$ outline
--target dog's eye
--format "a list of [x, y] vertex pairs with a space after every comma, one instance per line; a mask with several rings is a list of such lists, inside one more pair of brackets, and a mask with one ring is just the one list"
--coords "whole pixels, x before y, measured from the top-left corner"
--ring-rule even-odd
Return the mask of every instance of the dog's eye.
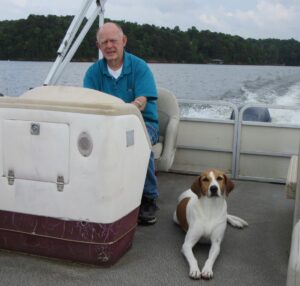
[[206, 177], [204, 177], [202, 181], [205, 182], [209, 182], [209, 179]]
[[217, 179], [217, 181], [222, 181], [223, 179], [223, 177], [222, 176], [218, 176]]

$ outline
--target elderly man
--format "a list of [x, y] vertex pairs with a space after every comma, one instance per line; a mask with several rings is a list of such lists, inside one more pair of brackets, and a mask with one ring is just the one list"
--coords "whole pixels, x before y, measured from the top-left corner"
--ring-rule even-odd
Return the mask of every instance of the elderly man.
[[[159, 131], [157, 107], [157, 92], [155, 82], [152, 73], [146, 63], [141, 59], [129, 53], [124, 50], [127, 42], [127, 38], [123, 33], [121, 27], [114, 23], [110, 22], [104, 24], [97, 32], [97, 46], [101, 51], [103, 55], [103, 59], [99, 60], [87, 69], [84, 79], [84, 87], [101, 91], [120, 98], [126, 102], [134, 104], [141, 112], [145, 122], [152, 145], [158, 142], [159, 135]], [[151, 152], [142, 198], [139, 215], [139, 223], [143, 225], [149, 225], [153, 224], [157, 221], [156, 214], [157, 207], [156, 202], [158, 195], [157, 180], [155, 175], [154, 154]]]

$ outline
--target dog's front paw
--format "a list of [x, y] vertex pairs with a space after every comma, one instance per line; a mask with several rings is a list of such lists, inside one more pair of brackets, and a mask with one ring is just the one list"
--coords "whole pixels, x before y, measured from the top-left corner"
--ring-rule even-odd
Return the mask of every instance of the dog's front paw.
[[213, 272], [211, 268], [205, 266], [202, 270], [201, 277], [203, 279], [208, 279], [206, 280], [211, 279], [213, 278]]
[[201, 273], [198, 267], [196, 268], [190, 268], [189, 277], [193, 279], [200, 279], [201, 277]]

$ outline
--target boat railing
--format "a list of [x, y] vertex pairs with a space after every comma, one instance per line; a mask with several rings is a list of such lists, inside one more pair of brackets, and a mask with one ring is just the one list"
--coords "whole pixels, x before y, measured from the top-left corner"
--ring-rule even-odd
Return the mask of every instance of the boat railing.
[[[176, 156], [171, 171], [196, 174], [207, 168], [219, 168], [224, 170], [234, 178], [242, 180], [253, 180], [258, 181], [284, 183], [286, 179], [287, 171], [291, 155], [298, 155], [298, 148], [300, 140], [300, 123], [285, 123], [273, 121], [267, 122], [263, 122], [244, 120], [245, 111], [250, 108], [265, 108], [269, 110], [281, 110], [288, 113], [295, 111], [300, 113], [300, 107], [292, 106], [267, 105], [261, 104], [248, 104], [239, 109], [234, 103], [219, 101], [178, 100], [181, 111], [181, 117], [179, 126]], [[223, 111], [220, 117], [220, 107]], [[188, 109], [191, 116], [184, 109]], [[210, 110], [207, 117], [207, 109]]]
[[205, 110], [212, 110], [211, 113], [215, 114], [219, 114], [219, 108], [226, 109], [228, 114], [233, 112], [236, 116], [238, 113], [238, 108], [233, 104], [222, 101], [209, 101], [187, 100], [178, 100], [181, 112], [181, 117], [179, 127], [177, 145], [177, 150], [174, 163], [172, 167], [172, 171], [182, 171], [186, 173], [197, 173], [201, 170], [207, 167], [213, 167], [213, 162], [218, 161], [218, 167], [230, 173], [235, 169], [235, 161], [231, 159], [236, 157], [236, 151], [235, 144], [237, 132], [237, 120], [224, 119], [220, 116], [214, 116], [213, 119], [206, 115], [206, 118], [194, 116], [191, 117], [183, 111], [186, 105], [189, 113], [203, 114]]
[[288, 114], [294, 111], [300, 111], [300, 106], [269, 105], [256, 103], [243, 106], [239, 112], [238, 121], [236, 148], [236, 168], [234, 176], [237, 179], [253, 179], [257, 181], [265, 181], [283, 183], [285, 182], [288, 168], [291, 156], [298, 154], [299, 143], [300, 139], [300, 123], [268, 122], [247, 121], [243, 120], [243, 115], [247, 109], [251, 107], [260, 108], [266, 108], [271, 111], [280, 110]]

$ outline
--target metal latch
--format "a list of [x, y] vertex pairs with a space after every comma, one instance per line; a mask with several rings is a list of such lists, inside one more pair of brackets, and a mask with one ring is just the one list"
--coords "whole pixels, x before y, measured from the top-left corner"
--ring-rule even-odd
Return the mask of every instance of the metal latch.
[[7, 175], [8, 183], [9, 185], [13, 185], [14, 183], [15, 178], [14, 171], [12, 170], [8, 170], [8, 177]]
[[64, 188], [64, 177], [62, 176], [57, 176], [57, 191], [62, 192]]

